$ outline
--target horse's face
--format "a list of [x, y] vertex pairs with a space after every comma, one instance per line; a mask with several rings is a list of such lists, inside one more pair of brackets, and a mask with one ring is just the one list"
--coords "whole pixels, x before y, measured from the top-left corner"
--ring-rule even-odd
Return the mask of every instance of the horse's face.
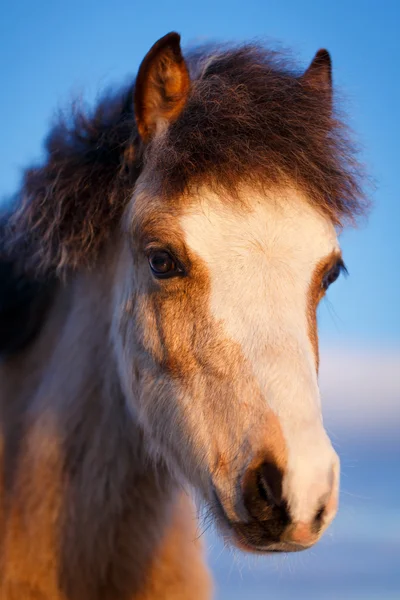
[[[122, 313], [120, 323], [124, 371], [134, 410], [152, 445], [175, 471], [196, 487], [209, 502], [220, 522], [227, 527], [241, 547], [259, 550], [296, 550], [313, 544], [336, 513], [339, 463], [322, 425], [317, 377], [318, 353], [315, 309], [327, 286], [340, 273], [341, 257], [333, 226], [293, 190], [271, 193], [270, 199], [247, 191], [241, 208], [206, 192], [170, 212], [141, 193], [135, 197], [129, 221], [130, 250], [123, 260]], [[133, 271], [126, 277], [127, 264]]]
[[[142, 63], [136, 83], [135, 106], [138, 131], [144, 146], [151, 142], [144, 155], [144, 165], [127, 213], [124, 230], [126, 237], [118, 271], [116, 329], [121, 375], [132, 410], [147, 436], [149, 447], [166, 461], [172, 471], [192, 484], [207, 499], [215, 517], [240, 547], [257, 551], [288, 551], [306, 548], [315, 542], [336, 513], [340, 464], [322, 425], [317, 377], [318, 361], [316, 314], [318, 302], [343, 265], [334, 227], [295, 187], [283, 184], [262, 193], [243, 187], [240, 199], [219, 195], [207, 188], [169, 200], [159, 197], [152, 151], [157, 157], [157, 142], [182, 110], [190, 87], [189, 76], [179, 49], [179, 38], [174, 34], [159, 40]], [[320, 53], [307, 71], [304, 82], [313, 92], [330, 95], [330, 64], [326, 54]]]

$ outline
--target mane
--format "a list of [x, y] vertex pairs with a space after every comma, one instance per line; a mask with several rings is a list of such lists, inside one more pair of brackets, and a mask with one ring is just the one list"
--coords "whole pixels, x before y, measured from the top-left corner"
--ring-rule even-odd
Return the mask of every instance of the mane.
[[45, 141], [46, 157], [43, 165], [26, 170], [18, 197], [17, 207], [10, 221], [7, 242], [8, 251], [19, 257], [28, 268], [60, 271], [92, 264], [113, 232], [131, 195], [137, 178], [146, 163], [152, 170], [159, 195], [171, 199], [185, 193], [194, 186], [207, 184], [234, 194], [244, 182], [257, 186], [268, 186], [290, 182], [305, 193], [310, 202], [325, 213], [339, 226], [355, 221], [367, 206], [362, 190], [362, 173], [351, 138], [343, 122], [324, 94], [311, 89], [302, 82], [300, 70], [289, 61], [285, 54], [255, 44], [235, 47], [199, 47], [186, 56], [192, 79], [191, 91], [184, 109], [176, 121], [143, 152], [138, 137], [133, 110], [132, 96], [134, 85], [104, 97], [91, 114], [73, 106], [69, 116], [61, 116]]

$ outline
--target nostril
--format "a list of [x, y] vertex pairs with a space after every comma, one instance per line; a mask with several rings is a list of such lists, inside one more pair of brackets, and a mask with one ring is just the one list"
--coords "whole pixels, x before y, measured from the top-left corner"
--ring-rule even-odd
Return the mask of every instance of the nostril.
[[260, 520], [269, 519], [272, 515], [271, 510], [284, 509], [284, 504], [282, 501], [282, 483], [283, 475], [280, 469], [271, 462], [264, 462], [256, 467], [248, 469], [243, 479], [243, 497], [244, 505], [249, 514], [252, 518]]
[[274, 505], [275, 503], [271, 490], [264, 476], [260, 472], [257, 475], [257, 486], [259, 495], [267, 504]]
[[269, 504], [272, 506], [280, 506], [282, 499], [282, 473], [273, 463], [265, 462], [260, 467], [257, 472], [257, 482], [260, 496]]
[[326, 508], [325, 506], [322, 506], [317, 512], [314, 518], [314, 524], [315, 522], [318, 526], [320, 524], [324, 516]]

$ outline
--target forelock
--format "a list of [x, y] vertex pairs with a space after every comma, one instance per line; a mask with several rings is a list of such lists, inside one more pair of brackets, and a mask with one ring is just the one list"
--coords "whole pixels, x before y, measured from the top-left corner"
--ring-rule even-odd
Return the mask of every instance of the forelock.
[[362, 169], [357, 161], [356, 152], [348, 131], [324, 94], [311, 89], [304, 84], [300, 74], [284, 54], [259, 47], [247, 45], [235, 48], [204, 48], [193, 51], [187, 58], [192, 77], [191, 91], [185, 108], [176, 121], [147, 149], [147, 162], [157, 186], [157, 193], [165, 197], [178, 197], [190, 188], [207, 184], [217, 190], [227, 190], [232, 198], [244, 183], [261, 188], [284, 183], [293, 184], [338, 225], [361, 215], [366, 203], [361, 190]]

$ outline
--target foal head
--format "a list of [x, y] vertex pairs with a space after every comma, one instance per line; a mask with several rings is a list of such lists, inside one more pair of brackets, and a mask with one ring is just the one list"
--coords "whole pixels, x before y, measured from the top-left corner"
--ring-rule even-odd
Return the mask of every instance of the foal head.
[[132, 152], [141, 156], [142, 168], [124, 218], [124, 249], [121, 254], [116, 297], [115, 337], [122, 379], [131, 407], [144, 429], [154, 452], [162, 456], [173, 471], [191, 483], [207, 500], [219, 524], [241, 548], [257, 551], [291, 551], [310, 547], [336, 515], [339, 480], [339, 460], [323, 427], [317, 378], [318, 354], [316, 312], [319, 301], [344, 267], [334, 226], [357, 211], [357, 183], [346, 161], [345, 147], [332, 113], [330, 58], [321, 50], [303, 76], [293, 75], [272, 55], [250, 47], [193, 56], [187, 65], [181, 54], [178, 35], [169, 34], [154, 46], [141, 65], [135, 88], [135, 114], [140, 141]]
[[101, 104], [91, 120], [78, 115], [72, 129], [61, 123], [49, 137], [47, 164], [26, 172], [22, 193], [25, 205], [15, 220], [15, 237], [28, 263], [39, 263], [53, 269], [76, 269], [98, 259], [101, 246], [117, 257], [113, 293], [112, 337], [120, 376], [129, 407], [143, 429], [151, 452], [164, 460], [173, 474], [192, 484], [209, 504], [217, 521], [240, 547], [256, 551], [291, 551], [311, 546], [336, 514], [340, 465], [322, 424], [318, 386], [317, 304], [344, 267], [335, 229], [362, 209], [356, 162], [333, 109], [330, 59], [327, 51], [319, 51], [306, 72], [300, 74], [288, 67], [280, 55], [255, 46], [194, 51], [185, 63], [177, 34], [169, 34], [153, 47], [143, 61], [136, 80], [134, 96], [108, 112]]

